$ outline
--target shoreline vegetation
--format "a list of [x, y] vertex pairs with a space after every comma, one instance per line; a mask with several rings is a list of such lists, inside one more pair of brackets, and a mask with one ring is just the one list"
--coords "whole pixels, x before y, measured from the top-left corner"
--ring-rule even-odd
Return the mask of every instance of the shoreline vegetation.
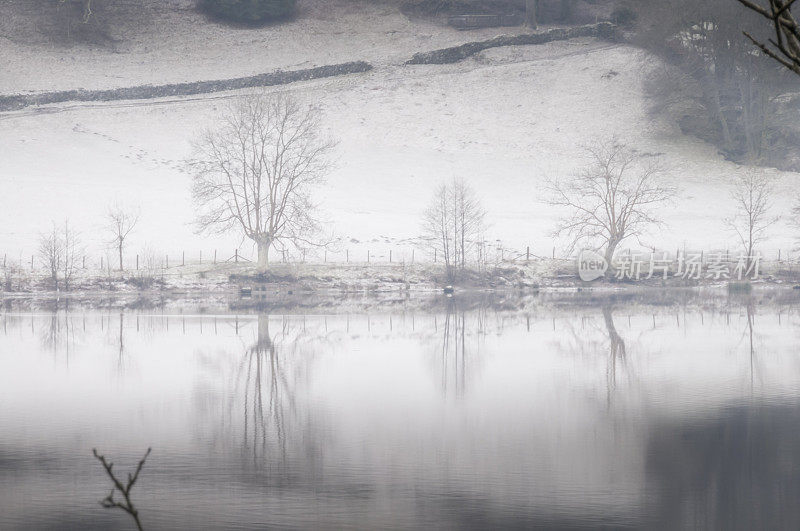
[[378, 304], [416, 296], [439, 295], [472, 296], [483, 294], [522, 297], [535, 293], [584, 292], [605, 293], [665, 290], [694, 291], [709, 289], [743, 293], [762, 288], [800, 290], [800, 264], [788, 261], [764, 263], [758, 278], [750, 280], [675, 277], [647, 279], [645, 272], [640, 280], [603, 278], [590, 282], [579, 280], [575, 260], [557, 259], [539, 259], [518, 263], [499, 263], [479, 269], [466, 268], [449, 277], [443, 264], [323, 264], [289, 263], [272, 264], [266, 274], [257, 273], [255, 266], [249, 263], [176, 266], [156, 271], [110, 271], [82, 270], [77, 273], [70, 290], [54, 291], [45, 272], [18, 272], [1, 280], [0, 301], [53, 300], [99, 301], [121, 299], [123, 304], [152, 304], [169, 300], [215, 301], [244, 306], [299, 304], [319, 298], [331, 301], [365, 297]]

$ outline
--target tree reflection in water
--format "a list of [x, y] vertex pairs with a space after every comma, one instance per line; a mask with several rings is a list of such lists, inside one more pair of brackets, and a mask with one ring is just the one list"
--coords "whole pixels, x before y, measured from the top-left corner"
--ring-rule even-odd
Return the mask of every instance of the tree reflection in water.
[[486, 307], [468, 310], [459, 307], [456, 300], [450, 299], [447, 304], [444, 320], [441, 324], [435, 319], [435, 327], [441, 340], [437, 348], [438, 359], [433, 371], [439, 374], [440, 384], [444, 396], [463, 397], [465, 393], [473, 363], [478, 362], [480, 345], [479, 338], [485, 334], [487, 313]]
[[617, 385], [617, 363], [621, 368], [625, 368], [627, 363], [627, 354], [625, 342], [618, 332], [615, 325], [613, 315], [613, 308], [607, 305], [602, 308], [603, 317], [609, 344], [608, 362], [606, 371], [607, 383], [607, 398], [610, 403], [613, 390], [615, 390]]
[[800, 418], [800, 407], [789, 405], [755, 404], [729, 408], [709, 418], [654, 420], [649, 429], [646, 457], [646, 466], [650, 505], [647, 510], [652, 522], [665, 529], [800, 529], [800, 476], [797, 472], [800, 461], [800, 440], [796, 433]]
[[256, 467], [271, 466], [286, 467], [292, 456], [299, 452], [313, 452], [317, 441], [307, 433], [310, 422], [303, 423], [302, 418], [310, 413], [309, 408], [297, 404], [310, 375], [315, 352], [318, 344], [325, 344], [326, 334], [322, 332], [306, 331], [305, 320], [290, 319], [260, 313], [257, 318], [257, 335], [255, 341], [247, 347], [243, 342], [244, 353], [234, 375], [234, 386], [229, 409], [231, 430], [242, 434], [241, 448]]
[[[567, 320], [563, 325], [566, 329], [566, 333], [562, 335], [556, 346], [559, 350], [570, 356], [588, 359], [596, 357], [600, 353], [606, 357], [605, 372], [606, 402], [609, 407], [619, 384], [620, 374], [625, 373], [630, 379], [631, 369], [629, 364], [628, 347], [625, 340], [619, 332], [615, 324], [613, 304], [608, 303], [599, 308], [602, 315], [602, 325], [598, 324], [594, 316], [582, 317], [580, 321], [580, 329], [574, 327], [575, 320]], [[586, 327], [592, 329], [595, 333], [587, 333]]]
[[[39, 337], [42, 345], [45, 349], [53, 354], [55, 358], [59, 358], [63, 353], [63, 360], [65, 364], [69, 364], [70, 355], [73, 350], [78, 337], [79, 331], [76, 326], [76, 316], [70, 313], [68, 306], [62, 311], [57, 308], [52, 311], [44, 325], [40, 327]], [[33, 317], [31, 317], [31, 328], [33, 331], [34, 326]]]
[[755, 374], [757, 367], [757, 359], [756, 344], [758, 339], [755, 327], [755, 317], [756, 313], [755, 308], [755, 304], [752, 298], [749, 297], [745, 305], [747, 320], [746, 328], [742, 336], [747, 338], [747, 342], [749, 351], [750, 373], [750, 389], [752, 395], [753, 394]]
[[287, 322], [283, 323], [281, 332], [273, 338], [270, 334], [270, 320], [268, 315], [258, 315], [258, 340], [246, 351], [246, 380], [244, 392], [244, 448], [252, 450], [254, 463], [259, 455], [259, 449], [265, 456], [269, 438], [272, 433], [282, 460], [286, 458], [286, 435], [285, 425], [286, 407], [294, 408], [293, 388], [288, 384], [280, 354], [280, 338], [286, 334]]

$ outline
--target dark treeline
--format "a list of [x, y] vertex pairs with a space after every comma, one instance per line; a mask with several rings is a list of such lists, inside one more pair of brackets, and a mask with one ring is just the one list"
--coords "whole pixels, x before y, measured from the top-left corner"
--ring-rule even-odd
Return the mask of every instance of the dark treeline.
[[800, 131], [795, 125], [800, 102], [796, 77], [760, 53], [742, 32], [746, 30], [759, 37], [769, 37], [774, 30], [768, 21], [728, 0], [669, 0], [642, 0], [638, 7], [639, 21], [635, 38], [636, 43], [664, 60], [663, 66], [653, 69], [648, 75], [645, 85], [655, 113], [666, 114], [677, 121], [683, 132], [694, 135], [715, 144], [726, 157], [736, 162], [761, 164], [794, 170], [800, 169]]

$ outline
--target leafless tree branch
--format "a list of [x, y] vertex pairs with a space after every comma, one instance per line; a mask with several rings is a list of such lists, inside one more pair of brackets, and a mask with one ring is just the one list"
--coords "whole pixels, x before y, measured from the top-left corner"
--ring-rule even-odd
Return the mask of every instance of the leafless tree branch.
[[261, 93], [242, 97], [233, 102], [221, 116], [217, 127], [205, 131], [194, 145], [194, 157], [187, 163], [194, 177], [192, 195], [201, 211], [197, 219], [199, 230], [209, 232], [225, 232], [236, 228], [258, 246], [260, 271], [266, 270], [270, 248], [288, 243], [297, 246], [313, 242], [320, 227], [311, 196], [311, 191], [323, 181], [330, 168], [329, 156], [337, 142], [322, 137], [319, 111], [312, 107], [305, 107], [286, 94]]
[[[141, 471], [152, 449], [148, 448], [144, 456], [139, 462], [133, 474], [128, 474], [126, 484], [117, 478], [113, 471], [114, 464], [106, 459], [104, 455], [99, 454], [96, 449], [93, 449], [93, 455], [101, 463], [112, 482], [113, 486], [110, 492], [105, 498], [100, 501], [101, 506], [107, 509], [119, 509], [129, 514], [133, 519], [139, 531], [143, 529], [138, 512], [131, 499], [131, 491], [138, 479]], [[117, 491], [125, 498], [122, 502], [116, 500], [114, 496]]]
[[775, 39], [770, 39], [766, 42], [757, 39], [745, 30], [744, 35], [765, 54], [796, 74], [800, 75], [800, 28], [791, 9], [797, 0], [767, 0], [766, 5], [750, 0], [738, 0], [745, 7], [771, 21], [775, 30]]
[[731, 193], [731, 198], [735, 205], [735, 215], [724, 220], [725, 225], [737, 236], [747, 261], [748, 270], [751, 265], [756, 248], [766, 239], [768, 229], [779, 221], [780, 217], [771, 215], [774, 179], [763, 171], [755, 168], [750, 168], [737, 178]]
[[485, 228], [485, 212], [473, 189], [462, 179], [455, 178], [450, 182], [438, 187], [430, 204], [423, 214], [423, 234], [444, 261], [448, 275], [452, 280], [456, 271], [465, 269], [469, 260], [477, 253], [479, 262], [483, 253], [482, 239]]
[[128, 236], [132, 233], [139, 221], [139, 212], [125, 207], [117, 202], [109, 207], [107, 214], [107, 229], [111, 236], [110, 244], [116, 249], [118, 257], [120, 271], [124, 271], [123, 256], [124, 250], [127, 243]]
[[654, 211], [675, 195], [675, 188], [662, 183], [663, 170], [656, 164], [614, 139], [585, 148], [591, 159], [591, 164], [577, 175], [566, 180], [552, 180], [548, 187], [550, 195], [547, 201], [551, 205], [563, 207], [567, 213], [555, 230], [555, 235], [568, 237], [571, 251], [579, 244], [595, 245], [597, 249], [605, 248], [605, 259], [611, 264], [616, 247], [626, 239], [632, 237], [639, 238], [647, 229], [663, 224]]

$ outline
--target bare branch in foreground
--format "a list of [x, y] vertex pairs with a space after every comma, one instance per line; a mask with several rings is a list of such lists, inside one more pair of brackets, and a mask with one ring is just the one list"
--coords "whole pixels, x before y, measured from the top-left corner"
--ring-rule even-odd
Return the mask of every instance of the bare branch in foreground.
[[[143, 529], [138, 512], [130, 498], [131, 491], [138, 479], [141, 471], [152, 449], [149, 447], [144, 456], [139, 462], [135, 471], [133, 474], [128, 473], [127, 483], [123, 484], [115, 475], [113, 471], [114, 464], [106, 459], [104, 455], [100, 455], [95, 448], [92, 453], [96, 459], [101, 462], [107, 474], [112, 481], [113, 485], [111, 492], [100, 502], [101, 506], [107, 509], [119, 509], [124, 511], [132, 517], [139, 531]], [[117, 491], [123, 496], [124, 502], [119, 502], [113, 497]]]
[[738, 0], [745, 7], [771, 21], [775, 31], [775, 38], [766, 42], [755, 38], [748, 31], [743, 32], [746, 37], [765, 54], [786, 68], [800, 75], [800, 28], [791, 10], [797, 0], [768, 0], [766, 6], [751, 0]]

